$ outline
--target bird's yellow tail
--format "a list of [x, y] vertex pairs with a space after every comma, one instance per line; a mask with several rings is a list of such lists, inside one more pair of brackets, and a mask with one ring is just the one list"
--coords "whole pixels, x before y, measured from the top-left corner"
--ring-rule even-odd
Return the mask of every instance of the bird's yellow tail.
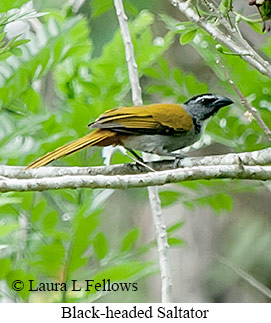
[[111, 141], [116, 135], [116, 133], [107, 130], [97, 129], [89, 134], [70, 143], [58, 148], [51, 152], [36, 160], [27, 166], [26, 169], [33, 168], [37, 168], [46, 165], [54, 160], [55, 160], [73, 153], [82, 149], [88, 146], [105, 146], [113, 144], [115, 140]]

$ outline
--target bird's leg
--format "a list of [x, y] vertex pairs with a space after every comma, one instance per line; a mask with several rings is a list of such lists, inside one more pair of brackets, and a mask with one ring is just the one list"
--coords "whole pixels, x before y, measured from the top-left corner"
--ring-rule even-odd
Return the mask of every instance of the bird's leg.
[[136, 161], [141, 161], [139, 162], [144, 163], [144, 161], [134, 150], [127, 148], [125, 149], [127, 150], [138, 160]]
[[126, 148], [126, 150], [130, 152], [134, 157], [135, 155], [135, 158], [127, 154], [127, 156], [137, 163], [138, 164], [144, 167], [153, 172], [155, 172], [155, 170], [149, 166], [145, 164], [143, 159], [134, 151], [132, 149]]
[[163, 156], [167, 156], [175, 158], [174, 159], [173, 168], [178, 168], [178, 165], [181, 159], [185, 158], [186, 156], [179, 153], [167, 152], [163, 152]]

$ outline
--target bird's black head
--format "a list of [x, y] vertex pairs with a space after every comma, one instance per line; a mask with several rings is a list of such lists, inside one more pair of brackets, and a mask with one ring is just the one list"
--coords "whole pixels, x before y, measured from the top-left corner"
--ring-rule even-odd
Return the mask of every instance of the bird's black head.
[[197, 123], [201, 123], [219, 111], [220, 108], [227, 106], [233, 103], [233, 101], [229, 98], [209, 93], [205, 93], [207, 94], [203, 94], [196, 96], [185, 102], [185, 108], [188, 113], [195, 119]]

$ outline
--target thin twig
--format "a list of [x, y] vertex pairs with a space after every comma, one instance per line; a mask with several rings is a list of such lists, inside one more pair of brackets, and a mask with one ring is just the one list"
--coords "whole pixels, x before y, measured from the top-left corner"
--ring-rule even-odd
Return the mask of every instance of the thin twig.
[[[172, 298], [172, 284], [168, 254], [168, 247], [166, 227], [164, 224], [164, 220], [162, 214], [161, 204], [157, 187], [148, 187], [149, 197], [152, 213], [155, 229], [158, 248], [158, 252], [161, 275], [162, 285], [161, 298], [162, 302], [171, 302]], [[125, 48], [126, 59], [128, 67], [130, 81], [132, 92], [132, 97], [134, 105], [142, 105], [142, 99], [141, 90], [134, 53], [133, 45], [130, 34], [127, 21], [128, 19], [125, 13], [122, 0], [114, 0], [114, 3], [119, 22], [121, 33]]]
[[217, 60], [217, 62], [223, 71], [225, 76], [229, 83], [233, 88], [239, 97], [243, 105], [247, 110], [248, 112], [252, 114], [255, 119], [264, 132], [268, 140], [271, 141], [271, 132], [261, 117], [259, 113], [255, 107], [253, 107], [233, 81], [230, 77], [224, 66], [220, 61], [221, 60]]
[[263, 284], [257, 280], [252, 276], [246, 272], [241, 269], [237, 267], [233, 264], [227, 259], [226, 258], [219, 255], [215, 255], [215, 259], [216, 259], [222, 264], [230, 269], [247, 282], [252, 286], [262, 293], [264, 295], [270, 299], [271, 299], [271, 290]]
[[267, 77], [271, 77], [271, 67], [270, 63], [262, 58], [244, 39], [240, 38], [237, 31], [228, 26], [226, 19], [221, 19], [218, 17], [219, 22], [220, 22], [224, 29], [220, 29], [220, 24], [218, 23], [214, 24], [210, 22], [199, 17], [196, 11], [192, 8], [190, 0], [183, 1], [177, 0], [169, 0], [173, 5], [178, 7], [179, 11], [183, 13], [188, 19], [196, 24], [210, 34], [214, 39], [218, 41], [229, 49], [234, 53], [239, 53], [240, 57]]

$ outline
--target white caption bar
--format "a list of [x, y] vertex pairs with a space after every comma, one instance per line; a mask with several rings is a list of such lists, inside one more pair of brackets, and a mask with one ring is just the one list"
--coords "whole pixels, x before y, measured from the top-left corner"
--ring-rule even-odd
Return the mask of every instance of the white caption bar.
[[19, 303], [15, 304], [7, 303], [2, 303], [0, 306], [0, 319], [4, 322], [29, 322], [27, 323], [38, 322], [62, 322], [70, 320], [74, 321], [107, 320], [111, 322], [122, 319], [131, 320], [134, 322], [159, 321], [184, 321], [191, 320], [206, 322], [245, 322], [247, 323], [252, 322], [271, 323], [271, 304], [212, 304], [198, 303], [192, 304], [188, 303], [180, 304], [163, 304], [151, 303], [145, 304], [139, 303], [135, 304], [121, 303], [114, 303], [110, 304], [100, 303], [81, 303], [77, 304], [73, 303], [36, 304], [38, 303], [25, 304]]

